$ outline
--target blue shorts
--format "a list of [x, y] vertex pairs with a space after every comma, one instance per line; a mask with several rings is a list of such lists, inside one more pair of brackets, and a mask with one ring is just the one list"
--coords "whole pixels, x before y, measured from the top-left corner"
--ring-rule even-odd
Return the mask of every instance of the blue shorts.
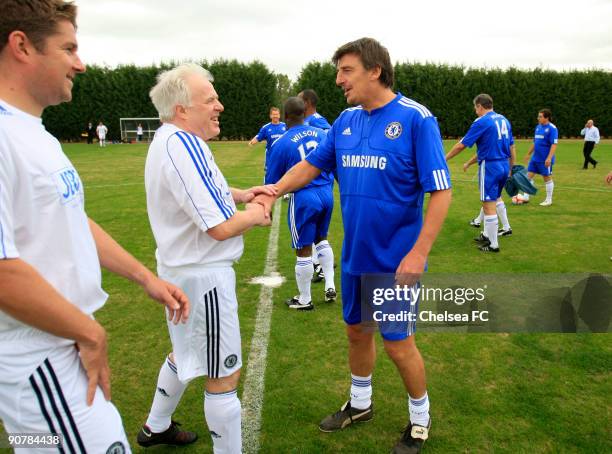
[[509, 173], [509, 162], [506, 160], [498, 160], [488, 161], [482, 160], [479, 165], [479, 178], [480, 200], [483, 202], [489, 202], [496, 201], [501, 195], [505, 184], [508, 179]]
[[[362, 281], [361, 276], [342, 272], [341, 279], [342, 296], [343, 318], [347, 325], [354, 325], [362, 323], [369, 324], [376, 323], [382, 336], [385, 340], [402, 340], [407, 338], [416, 332], [416, 320], [418, 313], [418, 298], [415, 304], [411, 305], [409, 301], [392, 302], [387, 306], [384, 305], [378, 306], [371, 301], [362, 301]], [[385, 315], [394, 314], [402, 314], [406, 317], [408, 313], [412, 314], [412, 320], [393, 321], [381, 320]], [[389, 274], [388, 277], [393, 281], [393, 275]]]
[[544, 176], [548, 176], [552, 175], [552, 170], [554, 163], [554, 159], [551, 163], [551, 166], [547, 167], [545, 166], [545, 162], [539, 162], [532, 159], [528, 165], [528, 172], [532, 172]]
[[327, 236], [333, 209], [333, 194], [331, 185], [324, 185], [303, 189], [291, 195], [288, 208], [288, 224], [291, 235], [293, 248], [298, 249], [312, 245], [316, 239]]

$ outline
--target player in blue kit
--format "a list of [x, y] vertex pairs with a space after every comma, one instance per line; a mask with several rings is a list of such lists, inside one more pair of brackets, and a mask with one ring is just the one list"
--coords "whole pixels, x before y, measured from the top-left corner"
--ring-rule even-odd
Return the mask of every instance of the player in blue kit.
[[[349, 344], [349, 361], [352, 382], [349, 400], [335, 413], [323, 419], [318, 427], [325, 432], [337, 431], [355, 422], [370, 420], [373, 416], [372, 395], [372, 375], [376, 354], [373, 331], [368, 328], [372, 321], [361, 313], [361, 283], [364, 273], [391, 273], [400, 285], [415, 285], [426, 266], [427, 257], [442, 226], [451, 201], [450, 176], [445, 159], [440, 132], [436, 119], [426, 107], [393, 91], [393, 68], [387, 49], [372, 38], [363, 38], [341, 46], [332, 57], [337, 69], [336, 84], [342, 88], [348, 103], [355, 106], [344, 111], [334, 123], [327, 136], [312, 153], [286, 173], [277, 185], [280, 194], [294, 191], [316, 178], [323, 171], [337, 171], [344, 228], [344, 239], [342, 259], [342, 293], [343, 313]], [[397, 367], [408, 394], [409, 424], [392, 452], [399, 453], [418, 453], [428, 436], [431, 423], [423, 360], [415, 343], [415, 323], [407, 320], [388, 330], [380, 323], [385, 350]], [[274, 197], [261, 196], [256, 199], [270, 211]], [[424, 192], [431, 193], [426, 215], [423, 220]], [[410, 310], [416, 315], [416, 307], [410, 304]], [[373, 304], [364, 298], [364, 306]]]
[[[328, 172], [323, 172], [307, 185], [290, 196], [288, 210], [288, 224], [292, 240], [292, 246], [296, 251], [297, 259], [295, 271], [299, 295], [287, 301], [289, 308], [300, 310], [310, 310], [314, 308], [311, 296], [311, 281], [313, 276], [312, 247], [314, 243], [317, 256], [323, 269], [325, 280], [325, 300], [330, 303], [336, 299], [336, 291], [334, 281], [334, 258], [333, 251], [327, 240], [327, 234], [333, 208], [333, 176]], [[276, 183], [287, 171], [313, 151], [327, 135], [323, 130], [303, 124], [305, 104], [299, 97], [291, 97], [285, 103], [284, 108], [288, 131], [273, 143], [270, 152], [270, 159], [266, 173], [266, 184]]]
[[304, 124], [325, 130], [325, 131], [329, 130], [331, 126], [325, 117], [319, 114], [317, 111], [318, 96], [314, 90], [310, 89], [305, 89], [297, 95], [304, 101], [305, 107], [305, 115]]
[[[477, 116], [467, 133], [446, 155], [447, 160], [451, 159], [467, 147], [471, 148], [475, 143], [477, 147], [477, 158], [479, 165], [479, 177], [480, 197], [484, 214], [484, 231], [476, 240], [481, 243], [480, 250], [484, 252], [499, 252], [498, 235], [504, 236], [512, 233], [508, 219], [505, 205], [501, 197], [502, 190], [510, 174], [510, 170], [515, 160], [515, 146], [510, 122], [503, 115], [496, 113], [493, 109], [493, 100], [489, 94], [480, 94], [474, 98], [473, 103]], [[498, 233], [498, 214], [504, 227]], [[470, 159], [466, 165], [472, 162]]]
[[[318, 96], [313, 89], [305, 89], [297, 95], [304, 101], [305, 107], [304, 120], [304, 124], [308, 125], [328, 131], [331, 127], [327, 119], [317, 112]], [[314, 275], [313, 282], [318, 282], [324, 279], [324, 273], [321, 265], [318, 259], [318, 255], [315, 248], [312, 258], [314, 269]]]
[[281, 136], [286, 130], [286, 124], [280, 121], [280, 109], [277, 107], [271, 107], [269, 113], [271, 122], [268, 123], [262, 126], [259, 132], [249, 141], [248, 145], [252, 146], [259, 142], [266, 141], [264, 168], [264, 174], [267, 165], [270, 148], [273, 142]]
[[[533, 181], [534, 174], [541, 174], [544, 180], [546, 191], [546, 197], [544, 201], [539, 204], [542, 206], [548, 206], [552, 205], [552, 198], [554, 186], [552, 175], [552, 169], [555, 162], [555, 155], [558, 139], [558, 132], [557, 127], [550, 121], [553, 113], [548, 109], [543, 109], [539, 111], [537, 119], [539, 124], [536, 126], [533, 143], [525, 157], [526, 162], [531, 155], [528, 166], [528, 178]], [[529, 201], [529, 194], [522, 194], [523, 201]]]

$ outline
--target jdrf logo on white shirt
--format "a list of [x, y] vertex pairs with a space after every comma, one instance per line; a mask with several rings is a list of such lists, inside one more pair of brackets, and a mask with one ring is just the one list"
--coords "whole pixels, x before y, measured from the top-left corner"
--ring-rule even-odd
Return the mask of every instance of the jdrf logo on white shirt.
[[60, 200], [62, 204], [68, 203], [78, 196], [82, 195], [82, 185], [78, 174], [74, 168], [64, 168], [54, 173], [52, 176], [58, 192], [60, 195]]

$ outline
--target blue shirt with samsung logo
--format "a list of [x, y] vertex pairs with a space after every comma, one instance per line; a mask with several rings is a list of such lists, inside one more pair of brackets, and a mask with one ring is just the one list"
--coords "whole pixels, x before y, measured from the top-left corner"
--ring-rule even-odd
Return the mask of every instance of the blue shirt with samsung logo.
[[493, 111], [491, 111], [481, 117], [477, 118], [472, 124], [466, 135], [461, 139], [461, 143], [470, 148], [475, 144], [477, 145], [477, 155], [479, 163], [482, 161], [505, 160], [509, 159], [511, 155], [510, 146], [514, 144], [511, 125], [509, 121], [504, 116]]
[[325, 130], [325, 131], [330, 130], [331, 126], [325, 117], [316, 112], [311, 115], [305, 118], [304, 123], [306, 125], [308, 125]]
[[546, 160], [553, 144], [557, 144], [558, 140], [558, 131], [555, 125], [549, 122], [548, 124], [544, 125], [538, 124], [536, 127], [534, 137], [534, 151], [532, 159], [535, 162], [540, 162], [544, 163]]
[[273, 142], [281, 136], [286, 130], [286, 126], [284, 122], [279, 122], [278, 124], [274, 124], [270, 122], [261, 127], [260, 131], [256, 134], [257, 142], [266, 141], [266, 160], [269, 153], [270, 148]]
[[[304, 159], [314, 150], [327, 135], [325, 131], [308, 125], [299, 125], [291, 128], [273, 143], [270, 151], [265, 180], [265, 184], [273, 184], [279, 181], [286, 172], [292, 167]], [[330, 172], [324, 171], [310, 183], [302, 189], [306, 189], [310, 187], [329, 185], [333, 184], [333, 177]]]
[[446, 162], [439, 128], [436, 120], [428, 109], [398, 93], [391, 102], [368, 113], [360, 107], [349, 108], [342, 113], [334, 123], [326, 139], [305, 159], [320, 170], [337, 171], [345, 232], [342, 259], [343, 271], [352, 274], [394, 272], [402, 259], [414, 246], [422, 227], [424, 193], [451, 188], [449, 171]]

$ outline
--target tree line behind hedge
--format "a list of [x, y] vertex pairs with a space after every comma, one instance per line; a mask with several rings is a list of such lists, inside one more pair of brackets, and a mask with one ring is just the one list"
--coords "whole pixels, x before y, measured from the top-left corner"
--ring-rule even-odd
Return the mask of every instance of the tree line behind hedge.
[[[395, 67], [395, 90], [427, 106], [438, 119], [443, 137], [459, 137], [464, 135], [475, 117], [471, 100], [479, 93], [488, 93], [494, 98], [495, 110], [505, 115], [512, 123], [514, 136], [527, 137], [533, 135], [538, 109], [549, 108], [562, 137], [577, 137], [587, 119], [593, 118], [602, 135], [611, 135], [612, 128], [612, 73], [598, 70], [559, 72], [539, 69], [525, 70], [476, 69], [450, 65], [398, 63]], [[215, 87], [225, 108], [221, 121], [222, 139], [241, 140], [252, 137], [264, 123], [269, 121], [268, 112], [270, 105], [280, 105], [288, 95], [297, 93], [305, 88], [315, 88], [320, 98], [318, 110], [332, 122], [347, 106], [342, 91], [335, 84], [335, 67], [330, 63], [310, 62], [303, 69], [294, 85], [284, 74], [275, 74], [260, 62], [243, 63], [235, 61], [218, 60], [211, 63], [201, 62], [215, 77]], [[128, 65], [112, 69], [95, 66], [89, 66], [87, 72], [77, 77], [73, 89], [73, 101], [46, 109], [42, 119], [50, 132], [62, 140], [77, 140], [90, 120], [96, 125], [100, 119], [108, 126], [111, 140], [120, 138], [119, 117], [156, 117], [157, 113], [148, 96], [149, 91], [155, 83], [158, 73], [175, 65], [167, 64], [159, 66], [139, 67]]]

